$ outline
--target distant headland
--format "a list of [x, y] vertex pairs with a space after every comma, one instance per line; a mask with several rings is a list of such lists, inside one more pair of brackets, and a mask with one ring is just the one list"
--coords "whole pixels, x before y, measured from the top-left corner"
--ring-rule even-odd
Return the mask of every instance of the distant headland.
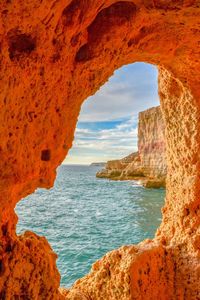
[[90, 164], [90, 166], [103, 167], [107, 166], [106, 165], [106, 162], [94, 162]]

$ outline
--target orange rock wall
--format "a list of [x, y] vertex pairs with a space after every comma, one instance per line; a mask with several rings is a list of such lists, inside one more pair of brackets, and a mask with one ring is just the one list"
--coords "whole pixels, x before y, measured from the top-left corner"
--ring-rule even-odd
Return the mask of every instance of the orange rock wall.
[[[69, 299], [133, 299], [184, 299], [192, 300], [200, 298], [199, 277], [200, 263], [199, 265], [200, 237], [199, 227], [200, 207], [199, 200], [200, 156], [200, 80], [198, 75], [200, 70], [200, 5], [199, 0], [137, 0], [133, 1], [71, 0], [30, 0], [1, 0], [0, 5], [0, 142], [0, 190], [0, 233], [1, 237], [0, 258], [0, 283], [2, 299], [60, 299], [64, 296], [58, 291], [59, 279], [55, 264], [55, 257], [50, 254], [50, 247], [46, 241], [34, 236], [17, 237], [15, 231], [17, 219], [14, 213], [14, 207], [20, 199], [33, 192], [38, 187], [51, 187], [54, 181], [57, 167], [63, 160], [72, 144], [76, 123], [82, 102], [90, 95], [94, 94], [108, 79], [116, 69], [126, 64], [141, 61], [157, 65], [159, 69], [159, 90], [162, 109], [166, 124], [168, 174], [166, 203], [163, 212], [163, 220], [156, 237], [158, 250], [150, 246], [148, 253], [141, 245], [141, 250], [145, 257], [144, 261], [152, 266], [153, 270], [150, 276], [142, 275], [146, 268], [139, 255], [135, 254], [129, 284], [130, 298], [126, 294], [128, 290], [125, 281], [129, 256], [123, 255], [123, 262], [118, 272], [113, 268], [112, 281], [119, 287], [116, 291], [106, 275], [104, 282], [107, 288], [102, 288], [98, 271], [94, 270], [90, 284], [85, 284], [87, 277], [68, 293], [62, 293]], [[164, 251], [170, 251], [172, 259], [166, 264]], [[158, 275], [161, 260], [165, 276]], [[139, 279], [134, 266], [141, 272]], [[134, 289], [138, 283], [141, 288]], [[100, 261], [100, 270], [104, 262]], [[159, 278], [160, 284], [155, 283]]]

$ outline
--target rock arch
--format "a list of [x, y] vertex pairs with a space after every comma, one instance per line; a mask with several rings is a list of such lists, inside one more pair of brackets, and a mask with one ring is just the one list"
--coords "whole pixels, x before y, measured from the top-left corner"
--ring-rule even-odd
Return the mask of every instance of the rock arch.
[[[198, 75], [200, 68], [199, 56], [200, 38], [200, 4], [198, 0], [151, 0], [119, 1], [113, 0], [106, 2], [101, 0], [17, 1], [2, 0], [0, 4], [0, 68], [1, 87], [0, 100], [1, 105], [0, 120], [1, 127], [0, 134], [0, 185], [1, 189], [0, 224], [1, 245], [0, 252], [0, 299], [107, 299], [200, 299], [199, 259], [200, 243], [199, 220], [200, 216], [199, 189], [200, 170], [199, 165], [200, 121], [200, 81]], [[46, 240], [27, 231], [23, 236], [17, 237], [15, 231], [17, 218], [13, 211], [16, 203], [23, 197], [33, 192], [38, 187], [51, 187], [54, 181], [56, 168], [63, 160], [72, 144], [76, 123], [82, 102], [89, 96], [95, 93], [101, 85], [105, 83], [114, 70], [125, 64], [132, 63], [137, 61], [147, 62], [159, 66], [159, 90], [162, 109], [166, 124], [168, 163], [168, 171], [166, 205], [163, 209], [163, 221], [153, 241], [146, 241], [137, 246], [126, 246], [109, 254], [93, 266], [93, 271], [78, 283], [69, 291], [59, 291], [59, 276], [55, 263], [56, 258]]]

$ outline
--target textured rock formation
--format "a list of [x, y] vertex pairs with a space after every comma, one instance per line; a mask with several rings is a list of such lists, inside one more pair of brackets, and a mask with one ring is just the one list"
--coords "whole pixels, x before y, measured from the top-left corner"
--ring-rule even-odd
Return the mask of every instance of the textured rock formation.
[[[81, 295], [85, 295], [87, 299], [101, 299], [101, 295], [103, 294], [105, 299], [132, 300], [133, 299], [171, 299], [174, 293], [173, 281], [167, 279], [170, 272], [172, 279], [174, 275], [173, 264], [173, 260], [170, 252], [165, 251], [161, 246], [147, 239], [146, 241], [136, 246], [124, 246], [107, 254], [100, 260], [93, 264], [91, 272], [85, 277], [77, 281], [73, 287], [68, 293], [66, 299], [83, 299]], [[75, 298], [80, 294], [81, 298]], [[166, 281], [170, 284], [166, 286]]]
[[[55, 259], [45, 239], [35, 237], [31, 239], [31, 243], [26, 244], [26, 238], [16, 236], [15, 229], [17, 218], [14, 212], [14, 207], [18, 201], [39, 187], [50, 188], [53, 184], [57, 167], [63, 160], [72, 144], [76, 124], [81, 104], [88, 96], [93, 94], [103, 85], [116, 69], [125, 64], [142, 61], [157, 65], [159, 69], [159, 93], [166, 126], [166, 142], [168, 169], [166, 202], [163, 211], [162, 223], [156, 234], [155, 241], [149, 244], [148, 252], [141, 246], [139, 254], [135, 253], [132, 266], [132, 276], [129, 282], [130, 298], [135, 299], [186, 299], [191, 300], [200, 298], [199, 278], [200, 262], [200, 206], [199, 202], [200, 154], [200, 81], [199, 77], [200, 65], [199, 57], [200, 51], [200, 0], [137, 0], [133, 1], [71, 0], [45, 0], [41, 1], [4, 0], [0, 1], [0, 78], [1, 82], [0, 97], [1, 108], [0, 113], [0, 170], [0, 234], [1, 238], [0, 257], [0, 283], [2, 299], [61, 299], [65, 297], [73, 299], [126, 299], [128, 290], [125, 281], [128, 266], [133, 256], [129, 253], [121, 250], [124, 261], [116, 271], [113, 267], [111, 281], [106, 274], [103, 285], [97, 269], [92, 271], [92, 281], [90, 274], [68, 292], [63, 293], [58, 290], [59, 278], [55, 265]], [[172, 268], [169, 267], [171, 260], [166, 262], [167, 252], [172, 260]], [[99, 262], [99, 270], [103, 270], [104, 259]], [[105, 258], [112, 263], [112, 254]], [[153, 270], [148, 277], [148, 266]], [[113, 281], [119, 289], [114, 289]], [[30, 283], [34, 277], [34, 286]], [[137, 285], [137, 297], [134, 293]]]
[[[135, 178], [137, 176], [136, 172], [137, 174], [136, 168], [137, 162], [139, 163], [138, 167], [142, 166], [141, 165], [140, 158], [139, 160], [138, 152], [135, 153], [133, 153], [119, 160], [112, 160], [107, 162], [104, 169], [101, 170], [96, 173], [96, 176], [100, 178], [107, 178], [115, 180], [124, 180], [129, 179], [128, 175], [125, 172], [127, 168], [128, 170], [129, 165], [133, 163], [134, 161], [134, 167], [135, 165], [133, 177], [132, 174], [129, 174], [131, 178]], [[143, 176], [143, 173], [139, 171], [139, 175], [140, 177]]]
[[138, 138], [138, 152], [130, 154], [130, 155], [120, 160], [108, 161], [104, 169], [98, 172], [97, 172], [96, 176], [100, 178], [107, 178], [115, 180], [125, 180], [129, 179], [140, 180], [142, 184], [146, 187], [153, 188], [165, 187], [165, 182], [167, 170], [166, 163], [165, 143], [164, 130], [164, 124], [160, 107], [155, 107], [142, 112], [139, 115]]
[[36, 234], [26, 231], [24, 235], [19, 236], [17, 240], [12, 240], [6, 245], [5, 252], [2, 254], [0, 262], [0, 272], [1, 276], [0, 285], [0, 299], [62, 299], [58, 290], [60, 281], [60, 276], [56, 267], [56, 261], [57, 255], [54, 254], [47, 241], [44, 237], [38, 237]]
[[161, 112], [160, 107], [152, 108], [140, 113], [139, 116], [138, 137], [139, 139], [138, 145], [138, 149], [143, 168], [144, 172], [144, 176], [151, 178], [156, 178], [160, 179], [164, 181], [166, 176], [167, 170], [166, 164], [165, 133], [164, 123]]

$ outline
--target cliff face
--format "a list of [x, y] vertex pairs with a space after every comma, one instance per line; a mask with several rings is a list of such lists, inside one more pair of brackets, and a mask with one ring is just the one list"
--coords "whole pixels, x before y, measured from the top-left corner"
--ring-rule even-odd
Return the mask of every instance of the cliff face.
[[147, 187], [154, 187], [156, 188], [165, 186], [166, 173], [167, 169], [166, 162], [166, 148], [165, 150], [164, 123], [160, 107], [154, 107], [145, 111], [144, 111], [139, 114], [138, 134], [138, 152], [130, 154], [130, 155], [120, 160], [107, 161], [106, 168], [101, 171], [97, 172], [96, 176], [100, 178], [107, 178], [117, 180], [125, 180], [129, 179], [140, 180], [143, 185]]
[[[199, 1], [193, 0], [104, 1], [100, 0], [45, 0], [41, 1], [4, 0], [0, 2], [0, 79], [1, 83], [0, 96], [0, 228], [0, 299], [61, 299], [65, 297], [69, 299], [104, 299], [108, 300], [125, 299], [149, 300], [156, 299], [179, 299], [196, 300], [200, 298], [199, 278], [200, 262], [200, 206], [199, 202], [200, 194], [200, 82], [198, 74], [200, 73], [200, 12]], [[159, 95], [166, 128], [167, 177], [166, 201], [164, 206], [162, 223], [153, 241], [135, 246], [129, 251], [127, 247], [112, 252], [95, 264], [90, 274], [78, 282], [69, 292], [61, 293], [59, 289], [59, 277], [55, 262], [55, 256], [44, 238], [28, 233], [23, 236], [17, 236], [15, 231], [17, 220], [14, 210], [16, 203], [39, 187], [48, 188], [52, 186], [56, 175], [56, 169], [64, 159], [72, 145], [76, 124], [82, 103], [89, 96], [95, 93], [120, 66], [136, 62], [146, 62], [159, 66]]]
[[138, 146], [139, 156], [141, 160], [145, 176], [155, 178], [165, 178], [167, 169], [166, 164], [166, 160], [165, 137], [165, 130], [164, 123], [160, 107], [156, 107], [147, 110], [139, 114], [138, 139]]

